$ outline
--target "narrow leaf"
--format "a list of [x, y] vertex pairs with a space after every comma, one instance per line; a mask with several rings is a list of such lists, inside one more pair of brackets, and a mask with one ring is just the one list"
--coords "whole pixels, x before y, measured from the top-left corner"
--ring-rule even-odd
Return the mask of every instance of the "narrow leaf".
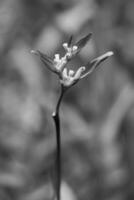
[[73, 39], [73, 35], [71, 35], [68, 42], [68, 47], [70, 47], [72, 43]]
[[86, 73], [82, 76], [80, 77], [83, 78], [90, 74], [104, 61], [110, 57], [114, 54], [112, 51], [110, 51], [94, 59], [90, 62], [88, 62], [86, 66], [89, 68], [90, 68], [87, 73]]
[[43, 65], [44, 63], [46, 67], [51, 71], [56, 73], [56, 71], [54, 67], [54, 63], [52, 59], [48, 56], [45, 54], [44, 54], [38, 50], [34, 51], [36, 50], [32, 50], [31, 53], [35, 53], [33, 54], [38, 55], [43, 63]]
[[80, 51], [82, 47], [83, 48], [87, 43], [90, 39], [92, 35], [92, 33], [90, 33], [78, 41], [75, 45], [79, 47], [78, 48]]
[[108, 52], [92, 60], [91, 63], [92, 64], [96, 63], [99, 64], [107, 59], [107, 58], [111, 57], [114, 53], [111, 51]]

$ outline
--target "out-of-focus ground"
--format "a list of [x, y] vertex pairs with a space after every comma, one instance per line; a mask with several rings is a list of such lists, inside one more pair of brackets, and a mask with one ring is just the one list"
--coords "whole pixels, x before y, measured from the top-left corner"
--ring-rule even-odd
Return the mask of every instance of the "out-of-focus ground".
[[39, 49], [43, 52], [53, 57], [56, 52], [63, 54], [62, 43], [68, 40], [69, 36], [73, 34], [78, 39], [90, 32], [94, 33], [92, 39], [77, 57], [70, 64], [71, 67], [75, 66], [79, 67], [83, 65], [93, 58], [102, 54], [110, 50], [114, 51], [115, 55], [107, 61], [90, 76], [80, 82], [67, 93], [61, 108], [62, 136], [62, 174], [63, 178], [62, 191], [62, 200], [134, 200], [134, 194], [134, 91], [134, 0], [70, 0], [66, 1], [58, 0], [1, 0], [0, 3], [0, 200], [49, 200], [53, 198], [52, 174], [54, 161], [55, 143], [55, 131], [53, 122], [51, 115], [58, 97], [59, 87], [57, 78], [47, 70], [36, 56], [30, 54], [30, 49]]

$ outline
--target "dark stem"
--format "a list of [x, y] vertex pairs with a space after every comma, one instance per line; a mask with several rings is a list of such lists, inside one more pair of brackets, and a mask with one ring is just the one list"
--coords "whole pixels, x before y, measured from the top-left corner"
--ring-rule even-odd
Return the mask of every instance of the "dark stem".
[[56, 133], [56, 145], [57, 143], [56, 152], [56, 192], [57, 200], [60, 200], [60, 196], [61, 180], [61, 142], [60, 127], [60, 118], [59, 111], [61, 102], [65, 91], [62, 85], [61, 88], [61, 89], [59, 98], [54, 112], [53, 113], [52, 117], [53, 117], [55, 123]]

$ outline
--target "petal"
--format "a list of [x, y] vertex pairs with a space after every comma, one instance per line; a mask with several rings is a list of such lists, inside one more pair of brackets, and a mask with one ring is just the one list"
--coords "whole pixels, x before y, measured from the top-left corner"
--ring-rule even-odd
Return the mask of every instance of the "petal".
[[66, 78], [64, 79], [68, 78], [67, 72], [67, 68], [64, 68], [63, 73], [62, 71], [63, 78]]
[[85, 72], [85, 67], [83, 66], [84, 67], [80, 67], [75, 74], [74, 79], [75, 80], [76, 80], [80, 79], [83, 72], [84, 70]]
[[68, 51], [68, 43], [63, 43], [62, 45], [66, 51], [67, 49]]
[[78, 48], [75, 44], [72, 48], [73, 51], [77, 51]]
[[59, 54], [55, 54], [54, 57], [54, 61], [58, 62], [60, 59], [60, 55]]
[[69, 70], [69, 76], [73, 77], [71, 76], [73, 76], [75, 72], [73, 70]]

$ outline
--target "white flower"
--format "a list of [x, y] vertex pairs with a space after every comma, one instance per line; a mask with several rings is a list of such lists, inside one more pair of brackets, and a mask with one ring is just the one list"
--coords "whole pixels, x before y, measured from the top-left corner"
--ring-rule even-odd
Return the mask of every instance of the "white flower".
[[65, 87], [69, 87], [75, 84], [75, 83], [81, 79], [81, 74], [82, 76], [83, 71], [85, 71], [85, 67], [81, 67], [75, 72], [72, 70], [67, 70], [67, 68], [64, 68], [64, 69], [62, 73], [62, 78], [60, 80], [61, 84]]
[[59, 72], [62, 72], [67, 62], [67, 60], [65, 56], [61, 58], [60, 59], [60, 55], [59, 54], [55, 54], [54, 61], [54, 65], [55, 69]]
[[59, 54], [55, 54], [54, 62], [57, 63], [59, 63], [61, 61], [60, 56]]
[[73, 52], [77, 50], [79, 48], [75, 45], [72, 47], [73, 51]]
[[76, 45], [68, 47], [70, 46], [66, 43], [63, 43], [63, 46], [66, 51], [66, 54], [67, 58], [71, 58], [73, 56], [77, 53], [78, 47]]
[[68, 70], [70, 71], [68, 73], [70, 77], [74, 77], [72, 76], [76, 73], [72, 70]]

